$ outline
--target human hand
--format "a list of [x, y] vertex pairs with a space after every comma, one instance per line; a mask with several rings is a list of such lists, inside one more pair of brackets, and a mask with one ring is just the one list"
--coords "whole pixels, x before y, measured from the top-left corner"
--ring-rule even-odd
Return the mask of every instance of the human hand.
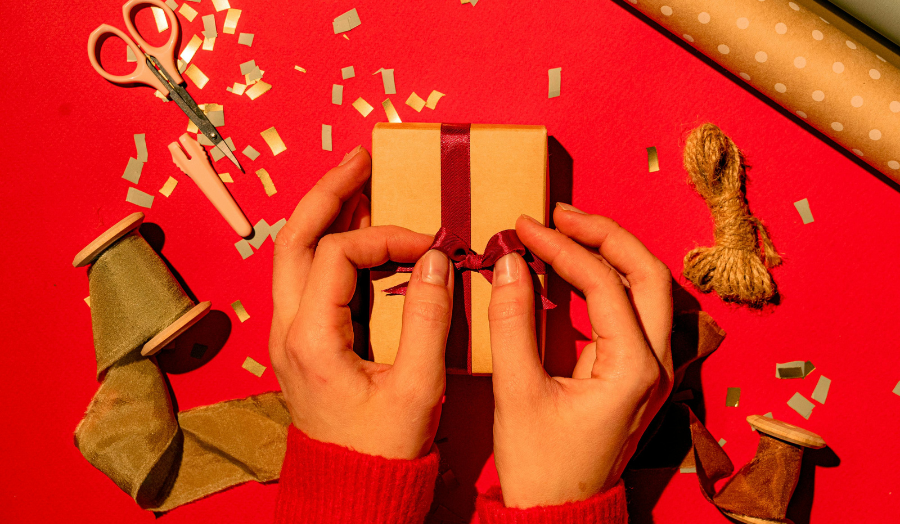
[[[273, 318], [269, 346], [271, 360], [294, 425], [312, 439], [346, 446], [363, 453], [391, 458], [414, 459], [430, 452], [438, 423], [445, 386], [444, 351], [452, 313], [453, 277], [448, 257], [438, 251], [428, 250], [433, 238], [394, 226], [371, 227], [368, 201], [361, 191], [371, 172], [371, 158], [361, 147], [348, 153], [340, 165], [330, 171], [303, 197], [276, 239], [273, 273]], [[409, 263], [418, 260], [411, 275], [404, 305], [401, 336], [394, 366], [361, 360], [353, 351], [354, 336], [349, 305], [355, 292], [358, 269], [377, 266], [390, 260]]]
[[[523, 215], [516, 223], [517, 235], [534, 254], [553, 266], [555, 272], [585, 294], [594, 339], [582, 351], [571, 378], [549, 377], [540, 363], [535, 336], [533, 287], [527, 264], [518, 254], [506, 255], [495, 264], [492, 294], [489, 310], [495, 405], [493, 433], [495, 458], [505, 506], [523, 508], [583, 500], [614, 487], [646, 428], [671, 391], [673, 376], [670, 342], [672, 322], [671, 276], [668, 270], [638, 239], [606, 217], [585, 214], [570, 206], [559, 205], [554, 213], [556, 232]], [[599, 253], [590, 251], [585, 246], [599, 248]], [[631, 286], [627, 289], [620, 273]]]

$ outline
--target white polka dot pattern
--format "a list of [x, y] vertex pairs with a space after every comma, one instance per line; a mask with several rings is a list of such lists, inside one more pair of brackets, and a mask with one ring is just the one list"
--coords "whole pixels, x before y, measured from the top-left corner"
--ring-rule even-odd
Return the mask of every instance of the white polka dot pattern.
[[652, 19], [690, 43], [695, 48], [758, 90], [896, 181], [900, 180], [900, 70], [837, 28], [809, 12], [796, 1], [776, 0], [640, 0], [635, 7]]

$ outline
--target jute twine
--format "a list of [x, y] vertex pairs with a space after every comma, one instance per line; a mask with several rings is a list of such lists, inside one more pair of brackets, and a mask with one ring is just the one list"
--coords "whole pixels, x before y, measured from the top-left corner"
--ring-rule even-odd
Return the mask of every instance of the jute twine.
[[690, 176], [690, 183], [706, 202], [712, 214], [715, 226], [715, 245], [711, 247], [697, 247], [685, 255], [683, 275], [704, 293], [715, 291], [723, 300], [761, 308], [775, 297], [777, 289], [768, 269], [780, 265], [783, 260], [776, 251], [762, 222], [750, 213], [744, 190], [746, 172], [742, 154], [732, 140], [713, 124], [707, 123], [693, 130], [687, 138], [684, 153], [684, 165]]

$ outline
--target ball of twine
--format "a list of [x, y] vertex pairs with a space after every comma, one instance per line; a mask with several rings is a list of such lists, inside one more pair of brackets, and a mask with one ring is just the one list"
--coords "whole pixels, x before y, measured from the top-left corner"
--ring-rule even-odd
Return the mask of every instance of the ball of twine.
[[715, 224], [715, 245], [711, 247], [697, 247], [685, 255], [683, 275], [704, 293], [715, 291], [723, 300], [761, 308], [775, 297], [777, 289], [768, 269], [779, 265], [783, 261], [776, 251], [762, 222], [750, 213], [744, 190], [746, 172], [743, 155], [731, 139], [712, 123], [706, 123], [693, 130], [687, 138], [684, 153], [684, 165], [690, 176], [689, 182], [707, 203]]

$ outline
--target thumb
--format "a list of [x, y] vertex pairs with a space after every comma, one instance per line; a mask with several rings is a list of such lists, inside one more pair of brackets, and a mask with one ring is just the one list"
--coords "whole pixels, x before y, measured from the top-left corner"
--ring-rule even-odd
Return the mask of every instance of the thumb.
[[401, 383], [417, 387], [434, 388], [437, 395], [442, 395], [445, 378], [444, 354], [452, 316], [453, 274], [451, 262], [445, 254], [432, 248], [417, 263], [413, 271], [407, 288], [403, 310], [401, 334], [394, 369]]
[[501, 397], [508, 394], [516, 396], [531, 391], [535, 391], [534, 386], [546, 377], [539, 357], [535, 331], [535, 316], [533, 286], [528, 266], [522, 257], [514, 252], [499, 259], [494, 267], [491, 299], [488, 310], [495, 396]]

